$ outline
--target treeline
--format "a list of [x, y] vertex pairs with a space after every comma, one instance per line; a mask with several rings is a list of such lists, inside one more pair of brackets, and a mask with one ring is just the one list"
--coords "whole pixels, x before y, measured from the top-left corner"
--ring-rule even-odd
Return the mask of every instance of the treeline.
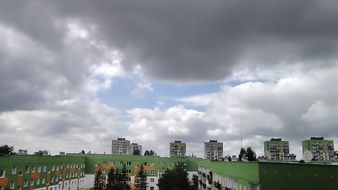
[[[175, 168], [171, 169], [166, 169], [165, 173], [160, 177], [157, 185], [160, 190], [198, 190], [198, 179], [197, 175], [193, 175], [193, 184], [191, 185], [188, 179], [188, 174], [183, 165], [179, 164]], [[104, 176], [101, 170], [98, 170], [95, 175], [94, 186], [93, 190], [130, 190], [131, 188], [129, 183], [130, 179], [129, 173], [128, 173], [125, 164], [120, 173], [118, 169], [111, 168], [108, 175], [107, 180], [107, 184]], [[135, 183], [134, 183], [136, 190], [146, 190], [148, 184], [146, 183], [147, 176], [145, 171], [143, 165], [141, 165], [135, 176]]]

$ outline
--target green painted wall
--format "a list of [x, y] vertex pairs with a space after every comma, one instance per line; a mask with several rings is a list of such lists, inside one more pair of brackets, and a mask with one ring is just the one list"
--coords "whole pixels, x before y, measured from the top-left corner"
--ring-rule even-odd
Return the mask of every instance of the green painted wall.
[[[186, 163], [186, 159], [182, 158], [170, 158], [154, 156], [132, 156], [124, 155], [126, 156], [120, 155], [105, 155], [99, 154], [101, 155], [84, 155], [86, 159], [86, 172], [87, 174], [91, 174], [95, 173], [95, 165], [97, 164], [101, 164], [99, 165], [114, 163], [114, 167], [115, 165], [120, 171], [124, 165], [122, 164], [126, 164], [127, 169], [131, 171], [131, 175], [135, 175], [134, 168], [137, 165], [145, 164], [149, 166], [152, 165], [156, 167], [156, 171], [152, 174], [149, 172], [146, 174], [149, 176], [158, 174], [158, 170], [159, 172], [163, 172], [169, 167], [174, 167], [174, 164], [179, 163], [187, 164]], [[130, 166], [127, 166], [127, 162], [130, 162]]]
[[[270, 162], [225, 162], [205, 160], [196, 158], [167, 158], [151, 156], [127, 156], [105, 155], [85, 155], [63, 156], [34, 156], [26, 155], [24, 156], [16, 155], [0, 157], [0, 169], [6, 170], [6, 177], [9, 183], [4, 187], [8, 190], [11, 180], [16, 182], [15, 190], [19, 185], [24, 190], [31, 188], [37, 188], [47, 186], [41, 183], [32, 187], [30, 185], [32, 178], [32, 168], [41, 166], [40, 179], [45, 178], [47, 184], [47, 176], [56, 177], [61, 171], [62, 180], [76, 179], [80, 177], [69, 176], [68, 179], [66, 175], [74, 172], [84, 174], [94, 174], [96, 165], [110, 164], [112, 161], [119, 169], [124, 164], [131, 163], [127, 168], [131, 170], [131, 174], [134, 175], [134, 167], [143, 163], [148, 165], [153, 165], [156, 169], [155, 173], [151, 174], [149, 172], [147, 176], [156, 175], [160, 172], [164, 172], [169, 167], [174, 167], [176, 163], [181, 163], [185, 164], [188, 171], [197, 171], [199, 166], [204, 167], [221, 176], [235, 178], [239, 183], [244, 184], [252, 183], [260, 185], [260, 190], [304, 190], [313, 189], [338, 190], [338, 165], [312, 164], [297, 164]], [[85, 168], [78, 167], [71, 169], [66, 166], [75, 165], [84, 165]], [[23, 183], [26, 178], [28, 181], [28, 186], [24, 188]], [[14, 165], [16, 168], [16, 174], [12, 174], [12, 169]], [[25, 172], [26, 166], [30, 167], [30, 172]], [[56, 185], [59, 183], [54, 180], [50, 185]], [[21, 178], [21, 183], [18, 184], [18, 178]], [[42, 171], [44, 166], [46, 166], [46, 171]], [[56, 167], [59, 167], [59, 172], [56, 171]], [[22, 172], [22, 177], [19, 176], [19, 172]]]
[[259, 176], [260, 186], [261, 190], [318, 190], [338, 190], [338, 166], [332, 165], [301, 164], [271, 163], [264, 163], [260, 162], [259, 165]]
[[258, 162], [223, 162], [206, 160], [202, 160], [198, 162], [201, 166], [209, 169], [215, 173], [222, 176], [226, 177], [230, 177], [238, 179], [239, 181], [246, 182], [244, 183], [249, 182], [254, 184], [258, 184], [259, 182], [259, 166]]
[[198, 158], [188, 158], [186, 159], [187, 161], [187, 168], [186, 166], [187, 171], [196, 171], [198, 170], [199, 162], [203, 160], [204, 159]]
[[[84, 177], [85, 169], [85, 157], [61, 156], [44, 156], [22, 155], [12, 155], [10, 156], [0, 156], [0, 169], [5, 171], [5, 177], [8, 182], [4, 188], [9, 190], [11, 182], [15, 182], [15, 190], [20, 186], [23, 190], [25, 189], [45, 187], [49, 182], [49, 185], [57, 185], [61, 180], [65, 179], [69, 180], [73, 179], [77, 179], [79, 177]], [[17, 168], [16, 169], [16, 173], [12, 174], [13, 167]], [[27, 187], [24, 186], [25, 180], [27, 180]], [[34, 180], [34, 184], [32, 187], [30, 183]], [[40, 172], [38, 172], [38, 168], [42, 168]], [[44, 185], [42, 182], [43, 178], [45, 181]], [[26, 168], [29, 168], [28, 172], [26, 172]], [[39, 177], [35, 179], [34, 175]], [[34, 168], [36, 172], [32, 172]], [[35, 183], [39, 180], [39, 184]], [[61, 174], [61, 179], [58, 178]], [[53, 177], [53, 183], [51, 180]], [[0, 179], [0, 181], [5, 179]], [[72, 165], [74, 168], [71, 168]]]

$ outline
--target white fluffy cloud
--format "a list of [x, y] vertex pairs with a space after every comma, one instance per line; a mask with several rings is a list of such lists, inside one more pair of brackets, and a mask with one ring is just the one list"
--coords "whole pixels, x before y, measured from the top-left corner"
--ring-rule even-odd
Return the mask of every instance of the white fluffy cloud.
[[206, 110], [202, 112], [182, 107], [173, 107], [166, 110], [154, 109], [135, 109], [128, 112], [134, 120], [130, 125], [130, 130], [141, 132], [135, 134], [137, 139], [145, 144], [152, 146], [161, 153], [167, 155], [160, 147], [165, 147], [171, 141], [178, 139], [188, 142], [188, 153], [202, 154], [203, 141], [210, 139], [217, 139], [224, 142], [225, 154], [237, 154], [240, 144], [240, 136], [242, 130], [244, 146], [251, 146], [259, 153], [263, 153], [263, 142], [273, 137], [280, 137], [291, 142], [291, 152], [296, 152], [300, 159], [301, 141], [312, 136], [323, 136], [337, 141], [338, 137], [332, 132], [338, 130], [338, 123], [335, 117], [338, 113], [338, 102], [337, 97], [338, 93], [335, 89], [335, 83], [338, 79], [336, 74], [337, 68], [315, 70], [294, 76], [283, 78], [275, 82], [248, 82], [233, 86], [224, 85], [219, 93], [189, 97], [178, 99], [185, 104], [200, 105], [195, 100], [201, 100], [201, 104], [206, 105]]
[[76, 100], [65, 100], [67, 101], [58, 102], [49, 107], [42, 109], [30, 111], [13, 111], [0, 113], [0, 125], [2, 126], [0, 135], [1, 141], [15, 146], [16, 149], [27, 149], [32, 153], [37, 150], [44, 149], [50, 150], [54, 155], [61, 151], [74, 152], [79, 152], [83, 150], [89, 151], [110, 152], [110, 141], [112, 136], [117, 136], [125, 133], [124, 129], [126, 124], [119, 121], [121, 116], [121, 112], [105, 105], [98, 101]]
[[[292, 0], [275, 3], [263, 0], [261, 5], [245, 1], [221, 1], [212, 3], [203, 1], [165, 2], [146, 0], [136, 3], [128, 0], [95, 2], [91, 1], [43, 1], [35, 0], [24, 2], [12, 0], [0, 2], [0, 135], [1, 143], [11, 144], [18, 148], [25, 148], [35, 151], [39, 149], [49, 149], [56, 153], [60, 151], [79, 151], [84, 148], [99, 152], [110, 152], [111, 139], [122, 136], [143, 144], [146, 149], [153, 149], [163, 155], [167, 155], [170, 140], [180, 139], [188, 143], [188, 153], [203, 155], [203, 141], [214, 138], [225, 142], [225, 154], [236, 154], [240, 146], [240, 133], [243, 132], [243, 144], [253, 146], [258, 152], [262, 152], [262, 141], [277, 136], [290, 140], [293, 150], [299, 153], [300, 141], [311, 136], [318, 135], [336, 139], [337, 123], [336, 117], [338, 110], [336, 83], [337, 79], [337, 39], [335, 29], [337, 14], [335, 1], [314, 1], [296, 6]], [[178, 103], [167, 109], [136, 108], [125, 111], [106, 106], [104, 99], [99, 100], [98, 93], [110, 89], [118, 77], [128, 77], [135, 74], [141, 79], [135, 82], [136, 88], [124, 95], [145, 98], [151, 93], [162, 95], [151, 84], [161, 85], [161, 81], [174, 81], [178, 84], [225, 81], [219, 92], [186, 97], [173, 97]], [[170, 105], [157, 100], [157, 106], [165, 107]], [[194, 106], [202, 107], [206, 110], [193, 110]]]

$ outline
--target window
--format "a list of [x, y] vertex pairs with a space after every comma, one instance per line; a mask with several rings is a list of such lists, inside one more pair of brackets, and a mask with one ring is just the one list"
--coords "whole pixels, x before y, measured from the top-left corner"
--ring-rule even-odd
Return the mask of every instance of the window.
[[17, 175], [22, 176], [22, 172], [21, 171], [17, 173], [19, 174]]
[[67, 170], [69, 168], [69, 164], [67, 164]]
[[153, 183], [154, 183], [154, 178], [150, 178], [150, 182]]
[[151, 176], [152, 175], [155, 175], [155, 171], [150, 171]]
[[127, 166], [131, 166], [131, 162], [129, 160], [127, 163]]
[[38, 166], [38, 172], [41, 172], [41, 166]]
[[54, 182], [54, 177], [52, 177], [51, 180], [51, 182]]
[[36, 185], [39, 185], [40, 183], [40, 178], [36, 180]]
[[46, 166], [43, 166], [43, 172], [46, 172]]
[[56, 171], [59, 171], [59, 166], [57, 164]]
[[45, 184], [45, 178], [42, 178], [41, 184]]
[[52, 166], [52, 171], [55, 171], [55, 165]]
[[154, 190], [154, 187], [150, 187], [150, 190]]
[[12, 169], [12, 174], [16, 174], [16, 166], [13, 166]]
[[18, 185], [17, 190], [21, 190], [21, 186], [19, 186]]
[[33, 174], [36, 170], [36, 167], [34, 165], [32, 168], [32, 172]]
[[28, 180], [26, 178], [24, 181], [24, 187], [27, 187], [28, 185]]
[[6, 177], [5, 176], [5, 170], [1, 169], [0, 170], [0, 178]]
[[63, 168], [63, 164], [60, 165], [60, 170], [64, 169]]
[[35, 180], [31, 179], [31, 186], [34, 186], [34, 181]]
[[29, 166], [26, 166], [25, 169], [25, 173], [28, 173], [29, 171]]
[[13, 181], [11, 181], [10, 185], [10, 189], [14, 189], [15, 187], [15, 182]]

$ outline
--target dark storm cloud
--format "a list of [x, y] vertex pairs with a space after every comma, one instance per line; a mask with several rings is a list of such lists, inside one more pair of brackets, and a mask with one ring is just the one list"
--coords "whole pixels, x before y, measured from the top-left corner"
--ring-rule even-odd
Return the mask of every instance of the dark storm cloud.
[[236, 65], [241, 64], [254, 68], [261, 65], [274, 65], [282, 63], [288, 63], [303, 62], [307, 63], [318, 62], [326, 62], [336, 58], [337, 42], [336, 38], [338, 14], [335, 9], [338, 5], [338, 1], [330, 0], [318, 1], [314, 0], [306, 1], [274, 1], [264, 0], [246, 1], [242, 0], [212, 1], [156, 1], [148, 0], [138, 1], [123, 0], [119, 1], [70, 1], [54, 1], [54, 6], [58, 15], [67, 18], [76, 18], [86, 23], [97, 25], [97, 34], [102, 39], [125, 54], [124, 67], [129, 70], [137, 64], [142, 64], [143, 72], [149, 77], [172, 80], [185, 80], [189, 81], [214, 80], [221, 79], [229, 75]]
[[[86, 44], [80, 44], [74, 48], [73, 43], [64, 43], [68, 31], [67, 24], [75, 21], [90, 32], [92, 38], [87, 43], [93, 39], [113, 49], [119, 50], [124, 55], [122, 67], [130, 71], [140, 65], [143, 76], [155, 79], [193, 82], [218, 80], [228, 76], [239, 66], [250, 68], [292, 63], [301, 63], [305, 65], [316, 63], [322, 66], [337, 58], [336, 53], [338, 44], [336, 35], [337, 27], [338, 13], [335, 9], [338, 5], [337, 1], [332, 0], [284, 1], [254, 0], [256, 1], [231, 0], [223, 1], [219, 0], [207, 1], [198, 0], [174, 1], [141, 0], [137, 1], [126, 0], [110, 1], [39, 1], [0, 1], [0, 30], [11, 30], [4, 35], [0, 46], [1, 76], [0, 88], [1, 92], [0, 99], [1, 109], [29, 109], [49, 99], [60, 99], [71, 96], [72, 92], [80, 92], [86, 78], [88, 78], [88, 69], [91, 63], [97, 63], [100, 58], [100, 50], [93, 48], [85, 48]], [[25, 44], [21, 41], [13, 42], [6, 39], [14, 33], [28, 39], [29, 43]], [[12, 43], [22, 45], [27, 54], [17, 55], [15, 49], [10, 51]], [[58, 80], [64, 81], [62, 85], [52, 82]], [[46, 57], [53, 57], [46, 61]], [[14, 35], [13, 40], [18, 37]]]

